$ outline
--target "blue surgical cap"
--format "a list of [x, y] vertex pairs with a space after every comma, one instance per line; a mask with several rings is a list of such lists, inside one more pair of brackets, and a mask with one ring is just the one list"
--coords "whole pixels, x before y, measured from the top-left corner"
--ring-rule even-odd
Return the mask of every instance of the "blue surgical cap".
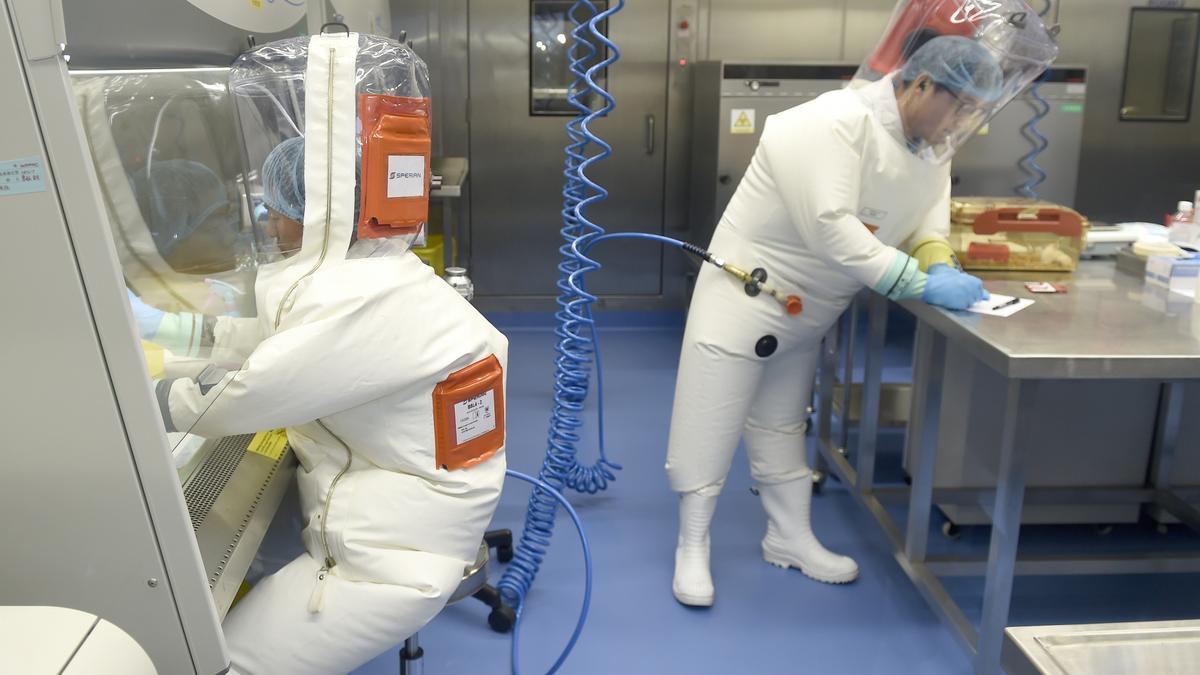
[[901, 80], [906, 83], [911, 82], [924, 73], [929, 74], [935, 83], [957, 94], [965, 94], [984, 102], [994, 101], [1002, 94], [1003, 74], [996, 59], [989, 50], [976, 41], [960, 36], [940, 36], [930, 40], [913, 53], [901, 72]]
[[[304, 170], [304, 137], [293, 137], [282, 142], [270, 152], [264, 162], [262, 171], [263, 191], [263, 201], [266, 206], [287, 217], [297, 221], [303, 221], [305, 201]], [[355, 169], [354, 219], [357, 223], [359, 212], [359, 190], [360, 168], [356, 160]]]
[[130, 181], [156, 246], [162, 255], [166, 255], [191, 235], [214, 214], [222, 211], [232, 229], [237, 227], [236, 209], [230, 208], [231, 202], [229, 193], [220, 178], [204, 164], [184, 159], [173, 159], [154, 162], [130, 175]]
[[271, 209], [293, 220], [303, 221], [305, 198], [304, 173], [304, 139], [300, 137], [293, 137], [282, 142], [269, 153], [262, 168], [263, 202]]

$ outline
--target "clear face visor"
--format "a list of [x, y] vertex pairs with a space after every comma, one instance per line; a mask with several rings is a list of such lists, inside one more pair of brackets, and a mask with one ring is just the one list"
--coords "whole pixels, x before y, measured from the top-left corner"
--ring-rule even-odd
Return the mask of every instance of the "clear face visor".
[[944, 163], [984, 125], [1043, 72], [1057, 56], [1056, 29], [1048, 29], [1035, 12], [1021, 0], [901, 0], [879, 44], [859, 69], [855, 79], [874, 81], [890, 76], [897, 89], [897, 98], [910, 147], [917, 156], [934, 163]]

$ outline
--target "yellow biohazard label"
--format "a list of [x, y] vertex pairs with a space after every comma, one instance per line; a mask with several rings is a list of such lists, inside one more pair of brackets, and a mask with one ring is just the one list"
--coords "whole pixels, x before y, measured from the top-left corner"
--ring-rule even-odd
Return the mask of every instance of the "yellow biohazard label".
[[263, 5], [262, 0], [248, 0], [251, 6], [256, 9], [262, 9]]
[[733, 134], [751, 134], [755, 133], [755, 109], [731, 109], [731, 125], [730, 132]]
[[247, 447], [247, 451], [262, 455], [276, 461], [281, 458], [287, 446], [288, 441], [286, 431], [281, 429], [257, 433]]

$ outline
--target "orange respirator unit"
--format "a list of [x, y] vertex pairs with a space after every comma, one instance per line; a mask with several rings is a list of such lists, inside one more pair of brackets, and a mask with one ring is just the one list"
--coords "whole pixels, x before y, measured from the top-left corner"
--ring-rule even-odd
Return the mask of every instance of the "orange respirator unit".
[[358, 237], [364, 239], [390, 237], [418, 233], [428, 219], [430, 182], [431, 138], [430, 102], [428, 98], [412, 98], [375, 94], [361, 94], [358, 100], [358, 114], [361, 125], [362, 169], [360, 192], [360, 215], [357, 227]]

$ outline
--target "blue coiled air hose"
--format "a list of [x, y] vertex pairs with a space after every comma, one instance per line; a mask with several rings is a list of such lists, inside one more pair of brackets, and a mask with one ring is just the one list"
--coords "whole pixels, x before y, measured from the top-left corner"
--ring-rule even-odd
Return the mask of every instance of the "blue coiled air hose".
[[[547, 453], [537, 478], [557, 490], [570, 489], [591, 494], [606, 488], [620, 466], [607, 458], [604, 447], [602, 395], [599, 402], [599, 460], [592, 466], [581, 464], [576, 455], [593, 361], [597, 371], [597, 385], [602, 392], [602, 381], [599, 375], [600, 357], [592, 331], [591, 302], [595, 299], [583, 290], [582, 276], [601, 267], [571, 245], [581, 238], [603, 235], [604, 229], [587, 219], [587, 209], [607, 197], [608, 191], [587, 176], [587, 168], [611, 155], [613, 148], [593, 133], [588, 126], [614, 109], [616, 100], [595, 82], [599, 72], [619, 60], [619, 50], [598, 27], [624, 6], [624, 0], [617, 0], [606, 10], [587, 0], [577, 0], [568, 12], [575, 27], [571, 32], [570, 71], [576, 76], [567, 98], [578, 114], [565, 126], [570, 141], [566, 148], [563, 198], [562, 261], [559, 265], [556, 362], [554, 405], [549, 427]], [[504, 601], [519, 611], [550, 544], [557, 507], [555, 497], [540, 487], [535, 487], [528, 502], [525, 526], [513, 558], [497, 586]], [[594, 111], [589, 104], [595, 96], [603, 103]]]
[[[566, 646], [558, 658], [547, 672], [547, 675], [553, 674], [563, 665], [579, 639], [586, 621], [590, 605], [593, 574], [593, 566], [589, 543], [580, 520], [576, 512], [561, 493], [542, 481], [522, 473], [510, 469], [505, 471], [508, 476], [530, 483], [535, 489], [544, 492], [561, 505], [571, 518], [578, 531], [583, 552], [585, 567], [585, 589], [580, 614], [575, 628]], [[518, 610], [512, 638], [511, 657], [511, 667], [514, 675], [519, 674], [519, 641], [522, 612]]]
[[[1038, 164], [1037, 159], [1049, 147], [1049, 140], [1038, 130], [1038, 124], [1050, 113], [1050, 104], [1040, 93], [1041, 84], [1045, 82], [1050, 74], [1048, 69], [1029, 87], [1029, 92], [1035, 112], [1031, 119], [1021, 127], [1022, 135], [1033, 145], [1033, 149], [1019, 160], [1018, 164], [1023, 173], [1027, 176], [1027, 180], [1015, 188], [1017, 194], [1030, 199], [1039, 199], [1038, 187], [1047, 180], [1047, 172]], [[1044, 10], [1038, 14], [1044, 18], [1052, 9], [1051, 0], [1044, 0]]]
[[[513, 639], [513, 671], [517, 672], [520, 617], [524, 601], [550, 545], [558, 505], [562, 503], [580, 531], [589, 573], [581, 617], [567, 648], [549, 672], [557, 671], [578, 639], [590, 604], [591, 578], [590, 552], [577, 515], [559, 493], [565, 488], [590, 494], [605, 490], [621, 466], [609, 460], [605, 452], [603, 388], [600, 348], [591, 306], [598, 298], [587, 291], [585, 276], [602, 266], [587, 255], [591, 247], [604, 240], [641, 239], [675, 247], [725, 269], [752, 287], [783, 297], [765, 285], [766, 273], [755, 269], [753, 276], [735, 269], [693, 244], [658, 235], [633, 232], [606, 234], [603, 228], [586, 218], [587, 209], [607, 197], [608, 191], [587, 176], [588, 168], [612, 154], [612, 147], [592, 132], [588, 126], [614, 109], [615, 99], [595, 83], [596, 74], [619, 59], [619, 50], [597, 27], [624, 6], [624, 0], [618, 0], [604, 11], [588, 0], [577, 0], [568, 12], [573, 23], [570, 70], [576, 76], [567, 98], [578, 114], [565, 126], [569, 141], [565, 153], [563, 202], [558, 291], [555, 393], [545, 458], [536, 480], [512, 471], [508, 474], [535, 483], [527, 508], [525, 526], [513, 558], [497, 586], [503, 601], [518, 612]], [[594, 365], [597, 391], [599, 461], [589, 466], [578, 461], [576, 444], [581, 440], [582, 417]], [[593, 94], [604, 103], [596, 110], [589, 106]]]

